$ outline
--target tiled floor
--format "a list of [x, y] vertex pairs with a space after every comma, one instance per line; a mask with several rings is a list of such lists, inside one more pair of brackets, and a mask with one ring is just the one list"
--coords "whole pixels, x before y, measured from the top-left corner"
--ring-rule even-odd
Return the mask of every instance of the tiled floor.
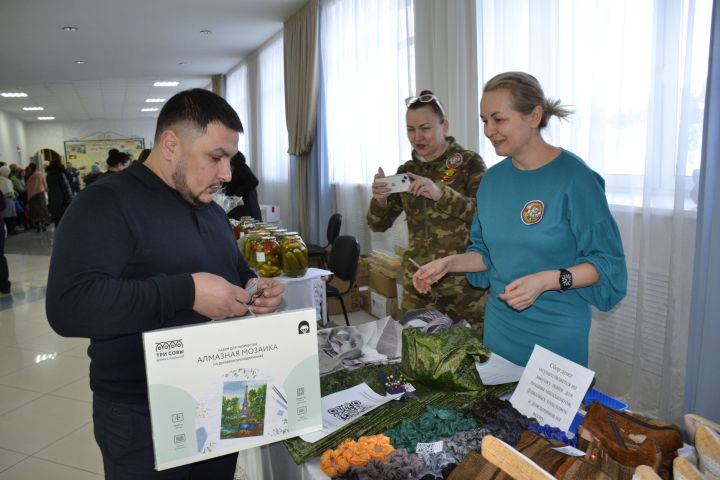
[[[45, 313], [45, 291], [53, 232], [42, 233], [29, 232], [6, 238], [6, 252], [12, 285], [12, 294], [0, 296], [0, 480], [52, 479], [57, 480], [86, 480], [103, 478], [102, 460], [93, 436], [91, 394], [88, 384], [89, 361], [86, 355], [88, 339], [62, 338], [54, 333], [47, 323]], [[373, 318], [363, 311], [349, 314], [351, 323], [362, 323]], [[329, 318], [337, 325], [344, 324], [344, 318], [340, 315]]]

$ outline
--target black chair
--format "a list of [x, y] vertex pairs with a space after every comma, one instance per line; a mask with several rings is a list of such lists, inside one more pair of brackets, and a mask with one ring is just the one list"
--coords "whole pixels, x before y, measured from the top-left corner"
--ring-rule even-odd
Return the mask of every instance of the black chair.
[[339, 299], [346, 322], [350, 326], [346, 308], [342, 296], [349, 293], [354, 286], [357, 272], [360, 253], [360, 246], [354, 236], [339, 236], [332, 245], [329, 257], [329, 268], [332, 272], [334, 276], [348, 283], [347, 287], [343, 292], [326, 282], [326, 294], [328, 298], [334, 297]]
[[339, 236], [342, 220], [342, 214], [336, 213], [330, 216], [328, 223], [326, 236], [327, 238], [327, 245], [323, 247], [320, 245], [308, 243], [307, 245], [309, 258], [317, 257], [319, 260], [321, 268], [328, 269], [327, 249], [332, 245]]

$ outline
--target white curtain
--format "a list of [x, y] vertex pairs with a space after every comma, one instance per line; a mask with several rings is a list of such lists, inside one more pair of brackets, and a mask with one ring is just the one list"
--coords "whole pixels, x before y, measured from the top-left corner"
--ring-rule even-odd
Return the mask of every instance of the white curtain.
[[371, 196], [370, 183], [381, 165], [387, 174], [393, 174], [399, 165], [410, 159], [410, 149], [405, 131], [405, 110], [404, 99], [414, 92], [414, 75], [412, 35], [413, 25], [412, 0], [325, 0], [321, 3], [320, 36], [322, 83], [324, 90], [324, 122], [326, 126], [327, 158], [330, 182], [337, 210], [343, 217], [342, 232], [356, 237], [365, 253], [372, 247], [391, 248], [395, 244], [407, 245], [407, 231], [405, 222], [400, 217], [391, 231], [383, 235], [370, 235], [365, 217]]
[[260, 204], [279, 205], [282, 227], [293, 228], [292, 199], [289, 176], [288, 138], [285, 118], [283, 37], [280, 32], [262, 47], [257, 54], [257, 68], [255, 80], [255, 95], [250, 97], [257, 99], [257, 124], [259, 131], [252, 137], [258, 140], [255, 152], [257, 159], [255, 172], [260, 182], [258, 194]]
[[[477, 0], [480, 87], [495, 74], [510, 70], [526, 70], [538, 78], [548, 97], [559, 98], [576, 111], [567, 123], [552, 121], [545, 137], [552, 143], [575, 152], [605, 178], [607, 196], [623, 237], [629, 274], [628, 296], [610, 313], [595, 312], [590, 343], [590, 368], [595, 370], [599, 389], [625, 400], [633, 409], [675, 422], [681, 421], [684, 388], [696, 215], [695, 173], [699, 167], [712, 0], [577, 0]], [[485, 140], [480, 151], [490, 166], [499, 160]]]
[[249, 114], [248, 73], [248, 67], [244, 62], [229, 72], [226, 77], [226, 100], [235, 110], [241, 119], [245, 134], [240, 136], [238, 148], [246, 157], [251, 166], [253, 163], [250, 157], [250, 132], [252, 128]]
[[476, 0], [455, 0], [448, 2], [439, 2], [435, 0], [414, 0], [415, 21], [416, 81], [418, 90], [430, 89], [439, 96], [444, 106], [449, 122], [449, 132], [463, 147], [474, 151], [478, 151], [479, 109], [479, 101], [477, 88], [478, 60], [476, 40], [477, 28], [475, 12]]

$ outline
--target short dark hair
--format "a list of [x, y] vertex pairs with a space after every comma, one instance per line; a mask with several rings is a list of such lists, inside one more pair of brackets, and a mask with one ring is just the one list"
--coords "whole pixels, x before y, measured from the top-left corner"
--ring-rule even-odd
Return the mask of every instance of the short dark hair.
[[233, 171], [235, 170], [239, 167], [245, 164], [246, 164], [246, 159], [244, 155], [241, 151], [239, 151], [231, 158], [230, 162], [231, 164], [231, 168]]
[[206, 131], [207, 125], [213, 122], [219, 122], [228, 128], [243, 134], [243, 126], [235, 110], [228, 104], [226, 100], [212, 92], [204, 89], [197, 88], [180, 92], [170, 98], [160, 111], [157, 122], [155, 136], [155, 143], [159, 142], [161, 133], [178, 122], [188, 122], [202, 132]]
[[121, 164], [125, 165], [124, 164], [130, 161], [130, 157], [127, 153], [118, 151], [117, 149], [111, 149], [107, 158], [106, 162], [109, 167], [115, 167]]

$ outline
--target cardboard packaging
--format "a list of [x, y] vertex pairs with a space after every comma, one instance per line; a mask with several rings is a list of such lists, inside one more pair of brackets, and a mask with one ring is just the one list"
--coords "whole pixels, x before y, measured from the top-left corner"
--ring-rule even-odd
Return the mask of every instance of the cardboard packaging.
[[389, 315], [398, 320], [399, 312], [397, 306], [397, 302], [395, 298], [389, 298], [371, 289], [370, 292], [370, 313], [377, 318], [383, 318]]
[[369, 313], [371, 312], [370, 291], [368, 286], [360, 286], [359, 289], [361, 308], [365, 311]]
[[369, 262], [367, 257], [361, 256], [358, 261], [358, 267], [356, 277], [356, 285], [361, 286], [369, 286]]
[[187, 464], [317, 431], [323, 427], [322, 421], [316, 313], [313, 307], [253, 317], [247, 317], [144, 332], [143, 339], [156, 470], [161, 470]]
[[393, 298], [397, 297], [397, 286], [396, 279], [390, 276], [388, 276], [371, 266], [369, 272], [370, 281], [369, 284], [371, 290], [375, 291], [388, 298]]

